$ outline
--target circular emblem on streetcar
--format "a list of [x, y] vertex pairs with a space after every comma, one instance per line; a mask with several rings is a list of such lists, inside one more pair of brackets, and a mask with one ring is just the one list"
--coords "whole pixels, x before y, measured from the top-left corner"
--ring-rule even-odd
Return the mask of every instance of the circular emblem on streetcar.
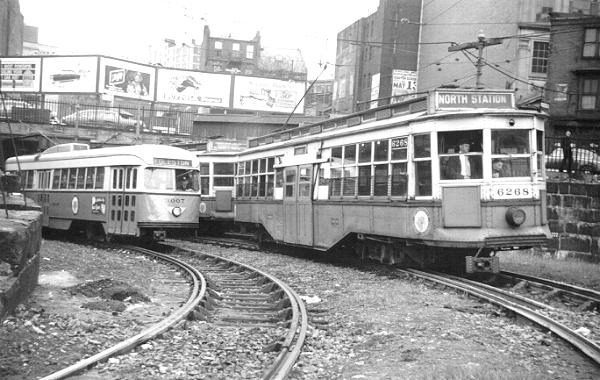
[[179, 207], [175, 207], [172, 209], [172, 213], [175, 217], [179, 217], [182, 213], [183, 209]]
[[77, 196], [73, 196], [72, 203], [71, 202], [72, 211], [74, 215], [78, 214], [79, 206], [79, 201]]
[[424, 210], [420, 210], [415, 213], [414, 218], [414, 224], [415, 228], [418, 233], [424, 233], [428, 230], [430, 222], [428, 213]]
[[201, 202], [199, 206], [199, 209], [200, 213], [205, 213], [207, 211], [207, 207], [205, 203], [203, 202]]

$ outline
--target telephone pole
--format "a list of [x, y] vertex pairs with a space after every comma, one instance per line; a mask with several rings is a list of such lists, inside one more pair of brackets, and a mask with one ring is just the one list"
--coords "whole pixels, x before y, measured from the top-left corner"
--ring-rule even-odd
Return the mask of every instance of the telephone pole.
[[492, 45], [502, 44], [502, 38], [494, 38], [486, 39], [482, 31], [478, 35], [478, 41], [459, 44], [451, 46], [448, 49], [449, 52], [457, 51], [476, 48], [478, 51], [478, 58], [476, 64], [477, 71], [476, 80], [476, 89], [484, 88], [481, 83], [483, 52], [484, 47]]

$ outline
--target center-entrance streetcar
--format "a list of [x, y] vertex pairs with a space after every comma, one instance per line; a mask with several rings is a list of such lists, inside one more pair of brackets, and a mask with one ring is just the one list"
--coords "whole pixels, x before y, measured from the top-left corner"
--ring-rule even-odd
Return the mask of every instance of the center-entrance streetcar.
[[8, 158], [5, 170], [20, 175], [25, 194], [41, 206], [43, 213], [42, 226], [59, 230], [84, 229], [88, 237], [109, 237], [120, 235], [159, 239], [165, 237], [167, 229], [197, 229], [199, 214], [198, 158], [187, 150], [164, 145], [140, 145], [91, 149], [85, 144], [72, 143], [54, 146], [39, 154]]
[[424, 96], [335, 119], [274, 133], [249, 141], [249, 148], [237, 154], [235, 201], [235, 222], [246, 230], [251, 228], [260, 239], [267, 238], [276, 242], [327, 250], [337, 247], [353, 247], [360, 255], [377, 259], [383, 262], [432, 267], [456, 267], [468, 271], [498, 271], [497, 251], [538, 246], [546, 243], [550, 236], [546, 213], [546, 190], [543, 155], [545, 113], [536, 110], [516, 108], [513, 91], [438, 89]]

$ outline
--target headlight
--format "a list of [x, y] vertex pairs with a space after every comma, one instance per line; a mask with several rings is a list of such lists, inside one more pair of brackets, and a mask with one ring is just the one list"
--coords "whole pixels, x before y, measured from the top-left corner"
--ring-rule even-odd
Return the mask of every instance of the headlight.
[[521, 225], [525, 222], [526, 218], [526, 213], [521, 209], [514, 207], [510, 207], [506, 212], [506, 221], [511, 225], [515, 227], [517, 227]]
[[175, 207], [172, 209], [172, 213], [175, 217], [179, 217], [182, 213], [182, 209], [179, 207]]

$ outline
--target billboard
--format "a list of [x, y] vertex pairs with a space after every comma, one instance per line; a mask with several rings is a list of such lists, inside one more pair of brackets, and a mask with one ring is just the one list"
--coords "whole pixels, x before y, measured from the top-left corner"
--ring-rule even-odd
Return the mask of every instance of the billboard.
[[106, 94], [145, 100], [152, 101], [154, 97], [155, 69], [152, 67], [114, 59], [102, 57], [100, 67], [100, 86], [99, 91]]
[[305, 91], [305, 82], [300, 82], [288, 81], [266, 78], [235, 76], [233, 107], [243, 109], [265, 111], [290, 113], [298, 103], [295, 113], [303, 113], [303, 100], [301, 101]]
[[[404, 95], [416, 92], [417, 88], [417, 72], [415, 71], [404, 70], [394, 69], [392, 79], [392, 103], [398, 102], [404, 100], [404, 99], [398, 95]], [[394, 96], [399, 96], [395, 98]]]
[[7, 92], [38, 92], [40, 89], [41, 58], [0, 58], [0, 91]]
[[43, 68], [41, 82], [41, 91], [50, 93], [54, 92], [67, 93], [91, 93], [96, 92], [98, 61], [98, 56], [92, 57], [43, 57]]
[[156, 102], [185, 103], [206, 106], [229, 107], [231, 80], [231, 75], [203, 73], [195, 71], [164, 69], [158, 69]]

